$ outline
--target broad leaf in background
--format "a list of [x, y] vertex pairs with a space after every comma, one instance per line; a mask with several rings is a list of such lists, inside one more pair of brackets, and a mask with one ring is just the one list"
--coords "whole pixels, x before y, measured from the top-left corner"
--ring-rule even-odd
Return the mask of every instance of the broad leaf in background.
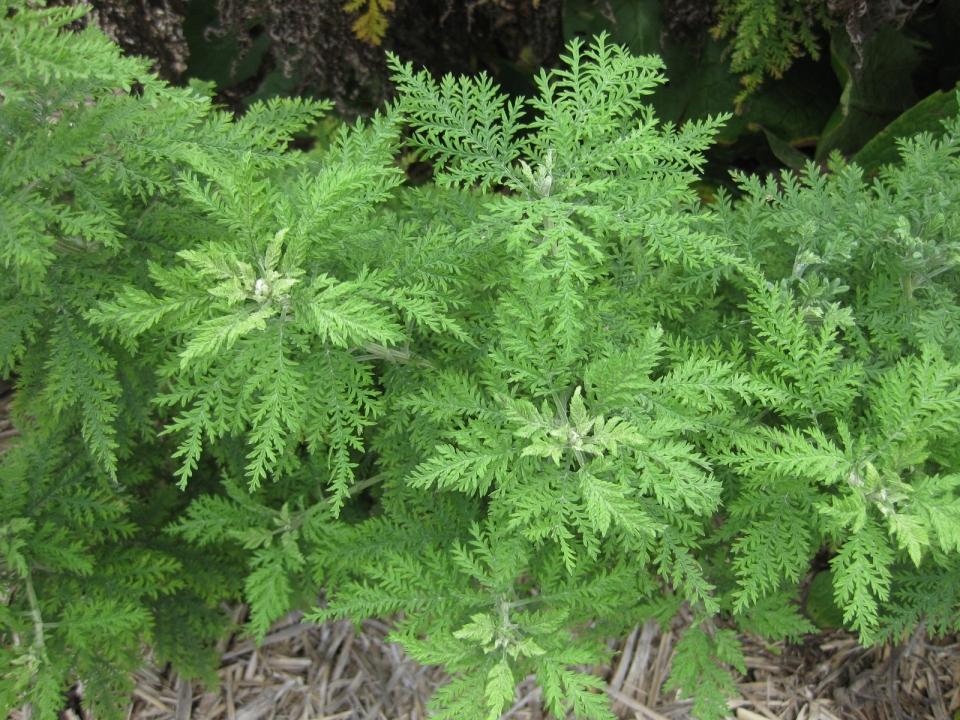
[[957, 41], [960, 36], [960, 3], [956, 0], [945, 0], [926, 8], [911, 19], [907, 29], [925, 42], [919, 46], [923, 60], [921, 66], [913, 75], [920, 96], [925, 97], [938, 90], [948, 93], [960, 80], [960, 45]]
[[796, 170], [802, 170], [805, 166], [809, 158], [802, 152], [784, 140], [774, 133], [761, 126], [756, 126], [765, 133], [764, 134], [774, 155], [787, 167]]
[[911, 76], [921, 61], [918, 54], [902, 32], [889, 28], [880, 31], [877, 36], [863, 46], [861, 63], [845, 29], [839, 27], [832, 33], [831, 55], [835, 71], [843, 86], [840, 103], [823, 132], [816, 153], [816, 160], [823, 160], [835, 149], [847, 156], [853, 155], [880, 131], [918, 101]]
[[960, 109], [960, 82], [955, 89], [949, 92], [937, 91], [912, 107], [900, 116], [870, 140], [852, 159], [867, 174], [875, 173], [884, 165], [894, 164], [900, 161], [899, 141], [910, 138], [919, 133], [927, 132], [938, 138], [944, 134], [943, 121], [955, 117]]

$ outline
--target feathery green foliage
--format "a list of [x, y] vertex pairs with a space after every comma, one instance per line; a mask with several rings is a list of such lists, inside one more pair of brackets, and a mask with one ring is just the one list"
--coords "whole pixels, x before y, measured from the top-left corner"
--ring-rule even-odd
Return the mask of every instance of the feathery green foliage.
[[711, 31], [715, 37], [722, 38], [733, 35], [727, 50], [730, 57], [730, 71], [740, 75], [744, 88], [735, 100], [738, 105], [758, 89], [768, 75], [779, 80], [798, 57], [808, 54], [815, 59], [819, 59], [818, 31], [832, 26], [834, 22], [828, 12], [828, 3], [817, 0], [721, 0], [718, 4], [719, 21]]
[[[123, 693], [132, 687], [126, 672], [140, 665], [144, 640], [188, 675], [210, 677], [216, 660], [209, 645], [223, 632], [224, 620], [215, 609], [220, 600], [236, 596], [243, 581], [244, 557], [219, 550], [201, 559], [193, 548], [158, 533], [190, 500], [169, 492], [170, 456], [155, 432], [165, 416], [150, 405], [163, 379], [156, 371], [171, 341], [158, 335], [139, 345], [96, 323], [98, 302], [146, 294], [153, 286], [147, 267], [163, 268], [217, 229], [191, 197], [195, 185], [239, 165], [263, 172], [292, 164], [282, 152], [285, 142], [324, 108], [313, 103], [287, 102], [259, 108], [238, 124], [213, 109], [204, 87], [171, 88], [150, 73], [148, 60], [125, 58], [107, 37], [93, 29], [77, 34], [63, 30], [86, 11], [75, 7], [39, 8], [14, 0], [0, 3], [0, 304], [0, 375], [16, 379], [15, 419], [24, 439], [4, 455], [0, 469], [0, 592], [4, 600], [0, 617], [0, 713], [26, 702], [40, 718], [54, 717], [70, 684], [82, 679], [86, 704], [108, 716], [124, 704]], [[158, 321], [143, 315], [137, 320], [146, 328]]]
[[[151, 640], [188, 675], [204, 673], [182, 650], [216, 636], [218, 600], [243, 594], [252, 607], [247, 631], [258, 639], [290, 608], [307, 606], [309, 619], [403, 615], [392, 635], [421, 663], [443, 663], [455, 678], [433, 698], [438, 717], [495, 720], [513, 702], [516, 682], [533, 673], [554, 716], [612, 718], [600, 681], [576, 669], [605, 659], [605, 638], [687, 605], [695, 620], [677, 646], [670, 685], [693, 697], [699, 718], [724, 717], [731, 669], [745, 670], [733, 626], [779, 640], [813, 631], [796, 604], [797, 586], [822, 548], [831, 556], [835, 597], [865, 644], [900, 635], [923, 620], [939, 632], [960, 626], [957, 566], [960, 549], [960, 323], [955, 297], [960, 256], [960, 119], [938, 141], [923, 135], [902, 145], [902, 163], [870, 183], [839, 160], [781, 180], [740, 177], [743, 197], [703, 208], [691, 188], [722, 117], [677, 127], [659, 123], [644, 100], [662, 79], [657, 58], [633, 57], [601, 36], [590, 46], [572, 41], [561, 69], [539, 75], [536, 98], [507, 101], [487, 78], [435, 80], [393, 59], [399, 100], [368, 123], [344, 128], [330, 150], [307, 155], [282, 151], [287, 139], [323, 112], [323, 104], [288, 101], [256, 106], [238, 122], [213, 109], [202, 88], [169, 89], [93, 31], [71, 36], [57, 31], [74, 10], [17, 7], [0, 39], [3, 132], [3, 318], [4, 372], [16, 376], [20, 443], [3, 455], [0, 530], [3, 658], [16, 670], [0, 679], [4, 707], [26, 702], [50, 719], [66, 684], [80, 678], [108, 710], [143, 640]], [[407, 188], [395, 159], [405, 125], [410, 147], [435, 164], [434, 184]], [[177, 625], [182, 638], [158, 633]]]

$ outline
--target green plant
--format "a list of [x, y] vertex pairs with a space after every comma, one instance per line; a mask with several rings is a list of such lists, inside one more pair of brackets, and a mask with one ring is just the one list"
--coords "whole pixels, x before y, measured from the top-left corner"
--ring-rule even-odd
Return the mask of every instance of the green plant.
[[372, 45], [379, 46], [382, 42], [388, 27], [386, 13], [394, 9], [394, 0], [351, 0], [342, 8], [346, 12], [355, 12], [366, 8], [355, 21], [351, 28], [357, 38]]
[[[433, 701], [439, 717], [496, 719], [513, 698], [515, 680], [534, 672], [551, 713], [611, 718], [599, 680], [578, 670], [605, 657], [603, 638], [655, 616], [666, 622], [686, 602], [696, 618], [675, 652], [671, 685], [694, 697], [698, 717], [722, 718], [733, 682], [724, 665], [745, 671], [736, 628], [779, 640], [815, 630], [795, 608], [797, 585], [822, 547], [831, 551], [835, 598], [866, 644], [897, 637], [923, 619], [936, 631], [960, 627], [960, 321], [955, 294], [960, 246], [960, 120], [951, 120], [939, 141], [924, 135], [902, 144], [902, 162], [870, 184], [835, 156], [828, 175], [813, 166], [781, 180], [739, 177], [744, 199], [702, 208], [691, 186], [723, 117], [678, 126], [659, 124], [645, 99], [662, 79], [659, 59], [633, 56], [601, 37], [590, 48], [571, 41], [562, 69], [538, 76], [538, 98], [507, 100], [487, 78], [435, 81], [394, 60], [400, 100], [367, 124], [343, 128], [334, 146], [308, 157], [277, 152], [286, 137], [321, 111], [314, 103], [274, 103], [230, 124], [197, 91], [168, 89], [135, 64], [86, 103], [85, 85], [57, 118], [131, 107], [152, 120], [51, 161], [56, 172], [40, 179], [28, 161], [58, 134], [17, 125], [4, 151], [26, 153], [7, 169], [10, 189], [60, 212], [32, 234], [2, 235], [9, 306], [38, 309], [4, 314], [5, 368], [18, 376], [18, 419], [25, 436], [0, 469], [23, 497], [56, 483], [64, 466], [86, 474], [65, 488], [93, 488], [116, 499], [111, 507], [57, 500], [107, 535], [93, 550], [65, 525], [74, 555], [58, 549], [53, 504], [3, 503], [4, 632], [12, 673], [3, 680], [6, 704], [30, 700], [49, 718], [75, 646], [97, 647], [98, 629], [63, 616], [62, 576], [108, 585], [110, 563], [138, 551], [144, 599], [190, 579], [188, 552], [238, 581], [252, 607], [249, 632], [261, 638], [272, 621], [326, 589], [326, 601], [309, 618], [403, 615], [393, 635], [421, 662], [444, 664], [456, 677]], [[117, 214], [115, 243], [59, 252], [60, 217], [87, 216], [65, 183], [97, 177]], [[33, 44], [102, 43], [84, 67], [119, 67], [98, 36], [56, 34], [61, 12], [21, 7], [3, 22], [25, 29], [7, 56], [16, 68]], [[0, 120], [78, 80], [24, 71], [26, 79], [4, 82]], [[435, 164], [435, 184], [409, 189], [394, 159], [406, 123], [411, 147]], [[100, 657], [77, 673], [128, 666], [149, 623], [149, 603], [117, 644], [129, 658]], [[150, 532], [163, 501], [167, 564], [126, 539]], [[55, 329], [64, 316], [86, 342], [61, 351]], [[32, 264], [12, 251], [30, 238], [50, 252]], [[187, 508], [170, 499], [172, 475], [190, 496]], [[133, 76], [141, 80], [141, 93], [113, 93]], [[189, 607], [192, 618], [217, 598], [201, 597]], [[129, 511], [128, 535], [109, 523]]]
[[126, 57], [100, 31], [64, 32], [86, 8], [39, 8], [16, 0], [0, 3], [0, 308], [0, 374], [16, 377], [15, 419], [24, 439], [1, 457], [0, 484], [0, 714], [16, 703], [28, 703], [38, 717], [49, 718], [63, 708], [63, 691], [81, 678], [87, 704], [107, 712], [131, 689], [127, 671], [141, 664], [141, 643], [152, 642], [160, 660], [173, 660], [182, 673], [210, 678], [217, 660], [212, 644], [226, 625], [216, 607], [220, 600], [237, 596], [242, 582], [245, 558], [230, 550], [203, 554], [160, 532], [190, 500], [171, 486], [169, 452], [156, 436], [165, 416], [150, 403], [158, 388], [155, 370], [173, 339], [156, 338], [139, 346], [91, 325], [86, 313], [125, 286], [150, 288], [147, 270], [153, 263], [165, 263], [216, 229], [189, 197], [190, 184], [240, 164], [265, 170], [291, 164], [281, 150], [292, 133], [308, 124], [323, 107], [293, 100], [259, 107], [238, 124], [212, 108], [205, 86], [172, 89], [149, 72], [150, 62]]
[[817, 31], [833, 26], [827, 3], [816, 0], [722, 0], [718, 3], [719, 21], [711, 31], [715, 37], [722, 38], [733, 35], [728, 47], [731, 63], [731, 71], [740, 75], [744, 87], [735, 100], [738, 106], [760, 87], [767, 75], [779, 80], [799, 57], [808, 54], [816, 60], [819, 56]]
[[[565, 36], [587, 38], [606, 31], [637, 55], [656, 53], [662, 57], [668, 81], [657, 88], [650, 101], [662, 121], [671, 121], [678, 125], [722, 113], [734, 113], [718, 132], [713, 146], [705, 153], [706, 165], [703, 180], [707, 187], [712, 184], [735, 190], [729, 175], [729, 166], [755, 165], [757, 172], [768, 172], [784, 165], [802, 169], [807, 157], [797, 147], [810, 148], [816, 145], [838, 104], [841, 92], [828, 58], [815, 62], [807, 57], [780, 80], [766, 83], [746, 98], [738, 98], [744, 87], [731, 65], [728, 42], [706, 36], [696, 49], [671, 35], [670, 16], [657, 0], [609, 0], [612, 15], [603, 14], [600, 7], [586, 0], [566, 0]], [[860, 123], [844, 114], [844, 125], [860, 127]], [[702, 18], [704, 27], [713, 20]], [[840, 151], [850, 151], [849, 143]]]

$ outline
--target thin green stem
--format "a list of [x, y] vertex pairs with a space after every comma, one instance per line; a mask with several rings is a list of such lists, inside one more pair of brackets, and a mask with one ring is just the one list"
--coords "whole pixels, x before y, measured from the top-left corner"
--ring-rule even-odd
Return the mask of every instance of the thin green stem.
[[39, 604], [32, 581], [32, 576], [28, 568], [24, 578], [27, 595], [31, 610], [30, 613], [34, 623], [35, 639], [35, 646], [41, 651], [45, 648], [44, 625]]
[[[357, 493], [386, 479], [387, 475], [384, 473], [380, 473], [364, 480], [353, 484], [347, 490], [347, 496], [352, 497]], [[333, 501], [331, 497], [330, 502]]]

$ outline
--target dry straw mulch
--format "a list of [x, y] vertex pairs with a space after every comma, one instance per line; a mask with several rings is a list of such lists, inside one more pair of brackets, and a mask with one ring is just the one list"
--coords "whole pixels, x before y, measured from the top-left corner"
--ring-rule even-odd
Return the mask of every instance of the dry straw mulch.
[[[378, 620], [366, 621], [358, 634], [349, 622], [330, 622], [320, 626], [301, 623], [301, 613], [292, 613], [273, 627], [259, 648], [240, 635], [221, 641], [220, 686], [203, 688], [159, 667], [138, 672], [137, 688], [128, 707], [127, 720], [415, 720], [428, 717], [425, 706], [433, 689], [448, 679], [441, 669], [419, 666], [396, 645], [385, 641], [389, 626]], [[952, 720], [960, 717], [960, 636], [933, 641], [919, 633], [898, 647], [861, 648], [851, 634], [837, 630], [810, 637], [801, 645], [768, 644], [743, 635], [747, 676], [735, 675], [739, 697], [730, 700], [731, 717], [741, 720]], [[610, 642], [613, 664], [586, 669], [606, 679], [616, 715], [637, 720], [683, 720], [690, 718], [691, 702], [663, 690], [678, 637], [689, 620], [681, 615], [666, 633], [653, 621], [637, 627], [626, 639]], [[547, 716], [531, 676], [518, 686], [517, 700], [503, 717], [515, 720], [542, 720]], [[234, 619], [242, 622], [245, 606], [235, 609]], [[78, 720], [76, 714], [68, 710], [61, 720]]]

